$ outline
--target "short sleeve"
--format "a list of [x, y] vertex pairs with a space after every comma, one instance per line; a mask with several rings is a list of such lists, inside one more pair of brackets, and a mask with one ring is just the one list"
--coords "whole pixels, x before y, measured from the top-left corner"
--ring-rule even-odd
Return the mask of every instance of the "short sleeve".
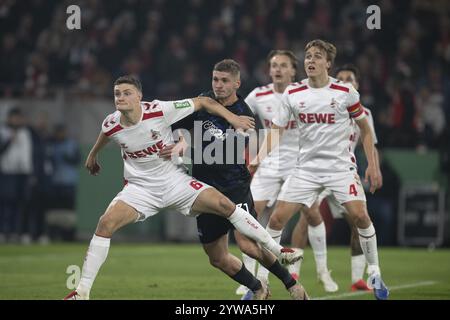
[[107, 116], [103, 122], [101, 128], [103, 133], [108, 137], [119, 131], [123, 129], [121, 125], [120, 124], [120, 113], [121, 112], [117, 111], [116, 112]]
[[360, 103], [360, 96], [358, 92], [354, 87], [350, 85], [350, 86], [345, 105], [350, 116], [352, 118], [356, 120], [360, 120], [364, 118], [366, 116], [364, 112], [364, 109]]
[[186, 100], [168, 101], [157, 101], [161, 108], [163, 112], [165, 118], [168, 124], [171, 125], [176, 122], [192, 114], [195, 111], [193, 99], [184, 99]]
[[285, 91], [282, 96], [281, 100], [281, 104], [279, 109], [277, 113], [273, 119], [272, 122], [279, 127], [286, 127], [290, 119], [291, 115], [291, 111], [289, 103], [288, 93], [289, 92]]

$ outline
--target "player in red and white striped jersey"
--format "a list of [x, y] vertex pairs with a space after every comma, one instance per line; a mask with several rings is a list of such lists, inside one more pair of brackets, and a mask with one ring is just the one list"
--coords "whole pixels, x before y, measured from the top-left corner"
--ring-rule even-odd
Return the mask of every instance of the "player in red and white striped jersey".
[[291, 216], [304, 206], [311, 207], [323, 189], [329, 189], [340, 203], [344, 205], [357, 227], [362, 248], [368, 264], [369, 279], [368, 284], [373, 287], [376, 299], [387, 299], [389, 292], [381, 279], [375, 230], [367, 211], [364, 190], [357, 172], [355, 156], [352, 151], [350, 138], [353, 133], [353, 119], [361, 130], [361, 137], [368, 163], [365, 179], [370, 182], [370, 192], [374, 192], [381, 186], [381, 177], [376, 165], [373, 138], [364, 110], [359, 101], [359, 94], [351, 84], [342, 83], [328, 76], [328, 72], [336, 56], [336, 49], [333, 45], [322, 40], [313, 40], [306, 45], [304, 65], [308, 79], [300, 83], [293, 84], [287, 87], [282, 98], [283, 106], [278, 114], [273, 120], [273, 125], [263, 144], [262, 149], [251, 164], [256, 165], [261, 161], [264, 154], [271, 151], [273, 144], [277, 143], [292, 115], [296, 118], [298, 126], [299, 146], [298, 162], [295, 171], [284, 184], [274, 212], [271, 217], [268, 226], [272, 229], [281, 231]]
[[248, 212], [237, 206], [214, 188], [192, 178], [173, 162], [165, 161], [157, 154], [167, 144], [173, 144], [173, 138], [170, 128], [171, 124], [203, 108], [212, 114], [223, 117], [237, 129], [247, 130], [254, 127], [254, 119], [244, 116], [237, 116], [210, 98], [204, 97], [175, 101], [161, 101], [155, 100], [150, 103], [142, 102], [142, 90], [140, 82], [133, 77], [125, 76], [116, 80], [114, 88], [115, 103], [117, 111], [104, 120], [102, 130], [86, 161], [86, 166], [90, 173], [96, 175], [100, 169], [97, 160], [97, 153], [111, 140], [120, 145], [124, 162], [125, 187], [112, 201], [100, 219], [86, 255], [79, 284], [76, 290], [70, 293], [65, 299], [89, 299], [90, 291], [99, 269], [106, 259], [112, 235], [120, 228], [133, 222], [142, 221], [163, 209], [170, 207], [185, 215], [194, 215], [198, 212], [207, 212], [227, 218], [241, 233], [260, 243], [284, 262], [290, 263], [300, 258], [293, 250], [282, 248]]

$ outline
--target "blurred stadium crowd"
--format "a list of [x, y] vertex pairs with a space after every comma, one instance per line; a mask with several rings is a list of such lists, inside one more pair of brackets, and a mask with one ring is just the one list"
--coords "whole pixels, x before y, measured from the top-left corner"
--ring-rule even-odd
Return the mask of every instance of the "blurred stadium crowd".
[[[443, 173], [449, 173], [450, 73], [450, 6], [448, 1], [386, 0], [375, 2], [381, 9], [381, 30], [369, 30], [366, 26], [366, 8], [374, 1], [352, 0], [319, 1], [305, 0], [225, 0], [220, 2], [203, 0], [136, 0], [110, 1], [90, 0], [68, 1], [46, 0], [6, 0], [0, 2], [0, 99], [19, 98], [45, 99], [57, 96], [112, 99], [112, 82], [120, 75], [131, 74], [139, 77], [143, 84], [145, 97], [164, 99], [194, 96], [210, 87], [210, 71], [215, 63], [224, 58], [233, 58], [241, 64], [242, 74], [241, 95], [246, 96], [255, 86], [268, 83], [266, 56], [271, 49], [289, 49], [295, 52], [299, 61], [303, 60], [304, 44], [313, 39], [322, 38], [335, 44], [338, 50], [335, 66], [353, 62], [361, 70], [360, 89], [362, 103], [372, 109], [380, 147], [395, 147], [415, 149], [421, 152], [428, 149], [440, 150]], [[81, 9], [81, 30], [69, 30], [66, 26], [66, 7], [76, 3]], [[305, 74], [300, 62], [299, 79]], [[387, 180], [385, 184], [387, 194], [391, 193]], [[2, 189], [9, 188], [2, 178]], [[37, 124], [35, 131], [42, 134]]]
[[336, 44], [338, 51], [336, 65], [352, 62], [360, 68], [362, 76], [360, 90], [363, 102], [373, 110], [382, 146], [408, 147], [424, 146], [436, 148], [450, 117], [450, 81], [448, 77], [450, 61], [450, 22], [448, 1], [402, 1], [383, 0], [378, 3], [382, 12], [381, 30], [368, 30], [366, 25], [368, 1], [256, 0], [228, 0], [219, 2], [202, 0], [142, 0], [108, 1], [88, 0], [75, 2], [81, 7], [81, 30], [68, 30], [66, 26], [66, 8], [74, 1], [39, 0], [23, 1], [5, 0], [0, 6], [0, 28], [3, 34], [0, 51], [0, 97], [25, 96], [42, 97], [52, 95], [60, 88], [76, 95], [111, 97], [111, 82], [121, 74], [139, 75], [147, 97], [171, 98], [195, 95], [209, 86], [210, 70], [214, 63], [225, 57], [232, 57], [241, 64], [243, 83], [241, 94], [246, 95], [255, 85], [268, 83], [265, 57], [272, 48], [292, 49], [302, 62], [304, 45], [311, 39], [323, 38]]

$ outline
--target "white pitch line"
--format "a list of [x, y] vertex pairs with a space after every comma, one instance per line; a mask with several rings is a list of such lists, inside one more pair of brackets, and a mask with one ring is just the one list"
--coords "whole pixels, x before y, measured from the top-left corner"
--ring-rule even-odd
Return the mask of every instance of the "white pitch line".
[[[335, 295], [330, 295], [321, 297], [313, 298], [311, 299], [314, 300], [321, 300], [338, 299], [348, 297], [359, 296], [369, 294], [374, 294], [370, 292], [364, 292], [358, 291], [360, 292], [354, 292]], [[424, 282], [419, 282], [415, 283], [396, 286], [390, 287], [388, 287], [390, 291], [412, 288], [423, 286], [427, 286], [436, 284], [436, 282], [434, 281], [422, 281]]]

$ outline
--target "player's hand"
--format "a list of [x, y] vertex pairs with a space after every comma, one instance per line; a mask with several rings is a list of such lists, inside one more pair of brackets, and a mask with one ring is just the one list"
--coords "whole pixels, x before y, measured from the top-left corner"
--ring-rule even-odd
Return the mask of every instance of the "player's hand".
[[162, 149], [159, 152], [159, 157], [164, 159], [166, 160], [170, 160], [174, 156], [182, 156], [185, 152], [187, 145], [183, 140], [175, 144], [167, 145]]
[[366, 183], [370, 182], [370, 189], [369, 189], [372, 194], [378, 189], [381, 187], [382, 183], [382, 177], [380, 171], [375, 168], [371, 166], [368, 166], [365, 173], [365, 181]]
[[247, 116], [237, 116], [233, 119], [234, 120], [230, 122], [233, 127], [237, 130], [244, 130], [244, 131], [255, 128], [255, 119], [251, 117]]
[[257, 157], [252, 161], [251, 161], [247, 168], [248, 168], [249, 171], [252, 177], [254, 174], [257, 170], [259, 166], [259, 164], [258, 157]]
[[383, 178], [380, 168], [377, 168], [377, 171], [380, 177], [380, 184], [378, 188], [381, 188], [383, 185]]
[[85, 166], [91, 175], [97, 176], [99, 173], [101, 169], [101, 168], [97, 161], [96, 156], [89, 154], [88, 158], [86, 159]]

